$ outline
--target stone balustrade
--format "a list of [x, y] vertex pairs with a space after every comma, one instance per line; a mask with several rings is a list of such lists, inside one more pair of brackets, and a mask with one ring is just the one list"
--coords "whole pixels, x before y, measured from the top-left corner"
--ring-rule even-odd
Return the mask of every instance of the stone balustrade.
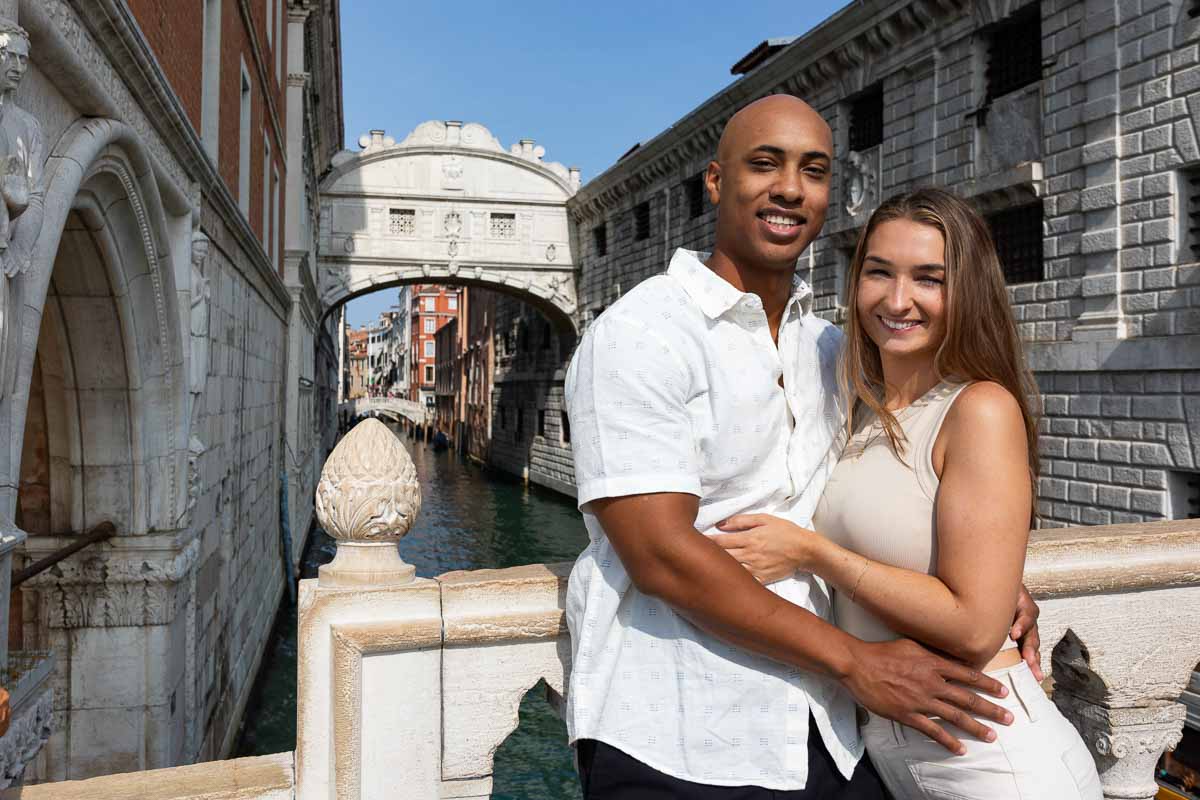
[[[328, 460], [315, 498], [320, 523], [339, 541], [336, 558], [300, 587], [297, 746], [292, 754], [159, 771], [160, 779], [146, 783], [147, 772], [29, 789], [0, 799], [140, 796], [148, 800], [215, 799], [373, 800], [377, 798], [485, 798], [491, 795], [493, 754], [517, 725], [519, 703], [528, 690], [544, 679], [553, 701], [565, 694], [571, 653], [563, 618], [567, 563], [448, 573], [434, 579], [417, 578], [396, 547], [420, 511], [420, 492], [411, 461], [399, 440], [382, 423], [367, 419], [345, 437]], [[1178, 700], [1200, 658], [1200, 520], [1040, 531], [1031, 538], [1025, 580], [1042, 607], [1043, 664], [1052, 666], [1053, 699], [1082, 732], [1098, 764], [1107, 798], [1150, 799], [1157, 793], [1153, 770], [1160, 753], [1178, 741], [1186, 712]]]

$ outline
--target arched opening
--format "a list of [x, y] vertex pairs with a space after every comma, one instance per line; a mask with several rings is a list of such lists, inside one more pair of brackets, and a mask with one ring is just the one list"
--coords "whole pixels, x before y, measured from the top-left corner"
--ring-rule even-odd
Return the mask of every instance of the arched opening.
[[184, 682], [189, 653], [185, 596], [177, 594], [174, 567], [186, 572], [190, 563], [176, 556], [175, 538], [187, 525], [180, 508], [185, 495], [186, 381], [164, 212], [145, 158], [116, 144], [126, 131], [98, 121], [95, 129], [65, 142], [93, 153], [73, 153], [62, 161], [90, 164], [83, 172], [52, 171], [46, 206], [62, 202], [57, 220], [48, 213], [39, 243], [41, 286], [30, 287], [27, 313], [40, 308], [36, 345], [24, 354], [17, 380], [30, 386], [26, 406], [5, 411], [23, 433], [15, 517], [29, 536], [15, 561], [18, 567], [62, 548], [105, 520], [115, 524], [117, 538], [90, 547], [24, 583], [10, 600], [10, 649], [54, 653], [54, 726], [33, 780], [62, 780], [173, 765], [185, 760], [188, 705]]

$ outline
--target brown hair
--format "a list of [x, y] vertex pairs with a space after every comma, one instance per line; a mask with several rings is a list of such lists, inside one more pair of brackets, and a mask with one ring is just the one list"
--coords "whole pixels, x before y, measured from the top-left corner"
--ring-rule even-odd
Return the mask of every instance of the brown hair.
[[946, 191], [929, 187], [891, 197], [876, 209], [861, 232], [848, 272], [846, 338], [840, 378], [844, 394], [851, 399], [847, 432], [852, 434], [863, 413], [873, 412], [879, 420], [895, 453], [902, 455], [905, 448], [904, 435], [894, 415], [884, 407], [885, 382], [878, 348], [865, 332], [857, 311], [856, 299], [868, 242], [873, 231], [884, 222], [903, 219], [936, 228], [944, 238], [946, 334], [933, 360], [938, 379], [953, 377], [969, 381], [993, 381], [1007, 389], [1018, 402], [1025, 424], [1033, 497], [1037, 496], [1036, 480], [1039, 469], [1037, 421], [1038, 390], [1025, 361], [1008, 297], [1000, 262], [987, 224], [966, 201]]

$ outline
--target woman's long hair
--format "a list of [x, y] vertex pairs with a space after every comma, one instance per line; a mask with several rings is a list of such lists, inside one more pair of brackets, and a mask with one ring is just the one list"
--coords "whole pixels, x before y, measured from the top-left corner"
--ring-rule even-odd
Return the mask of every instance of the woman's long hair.
[[857, 310], [857, 296], [869, 238], [881, 223], [902, 219], [937, 228], [945, 239], [945, 337], [934, 358], [934, 368], [939, 380], [949, 377], [970, 381], [992, 381], [1006, 388], [1019, 403], [1026, 431], [1031, 482], [1036, 499], [1039, 466], [1037, 420], [1038, 390], [1025, 360], [1008, 297], [1000, 262], [987, 224], [966, 201], [946, 191], [931, 187], [891, 197], [876, 209], [861, 232], [848, 273], [846, 339], [840, 374], [843, 392], [850, 399], [847, 434], [852, 435], [865, 412], [875, 413], [896, 455], [904, 454], [906, 441], [895, 416], [884, 407], [885, 384], [879, 349], [866, 333]]

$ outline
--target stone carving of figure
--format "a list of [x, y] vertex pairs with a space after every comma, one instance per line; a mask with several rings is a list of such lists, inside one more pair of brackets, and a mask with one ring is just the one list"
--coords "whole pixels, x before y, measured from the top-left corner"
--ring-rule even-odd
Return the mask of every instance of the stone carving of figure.
[[876, 182], [876, 176], [868, 157], [858, 152], [851, 152], [846, 160], [847, 166], [848, 185], [846, 209], [849, 214], [857, 214], [869, 205]]
[[209, 238], [198, 230], [192, 237], [191, 265], [190, 332], [191, 337], [189, 387], [191, 394], [200, 395], [205, 389], [208, 371], [209, 327], [209, 308], [211, 297], [210, 281], [205, 275], [202, 267], [209, 251]]
[[20, 303], [13, 296], [11, 280], [29, 270], [32, 251], [40, 232], [43, 214], [43, 198], [42, 173], [45, 149], [40, 124], [32, 115], [15, 104], [14, 95], [27, 69], [31, 42], [26, 31], [10, 19], [0, 17], [0, 201], [0, 278], [0, 396], [9, 393], [14, 380], [21, 333], [17, 318]]

